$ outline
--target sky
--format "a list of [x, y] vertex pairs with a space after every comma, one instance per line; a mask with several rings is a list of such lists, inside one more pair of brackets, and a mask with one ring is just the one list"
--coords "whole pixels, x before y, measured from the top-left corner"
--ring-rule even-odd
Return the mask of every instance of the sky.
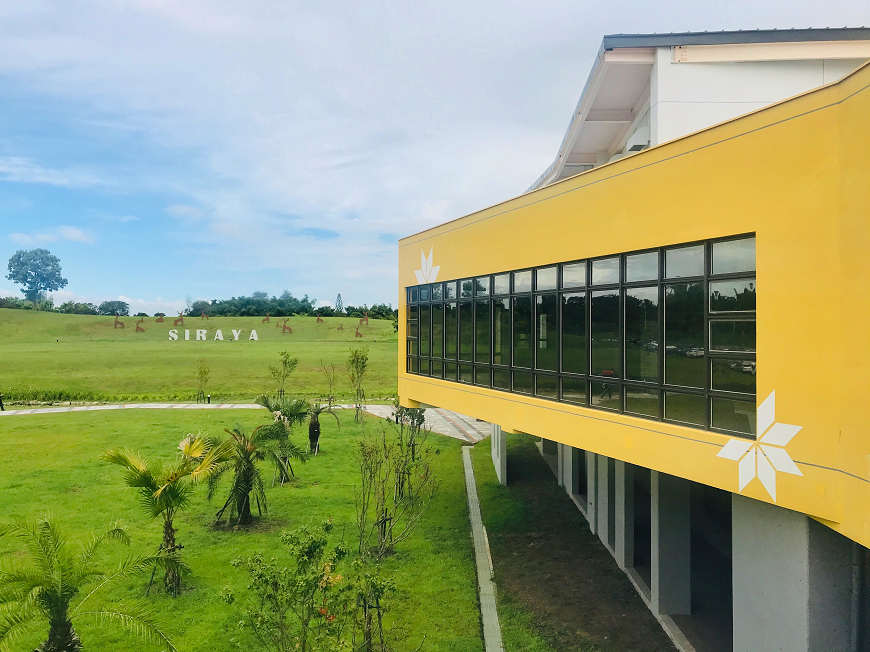
[[5, 278], [5, 261], [17, 250], [43, 246], [59, 257], [69, 286], [54, 294], [55, 302], [125, 300], [135, 312], [180, 311], [186, 298], [211, 300], [262, 291], [279, 296], [284, 290], [332, 305], [340, 292], [345, 304], [397, 303], [397, 239], [522, 193], [553, 160], [604, 34], [741, 29], [870, 25], [870, 0], [763, 0], [640, 2], [481, 1], [395, 2], [164, 0], [2, 0], [0, 10], [0, 296], [20, 295], [20, 287]]

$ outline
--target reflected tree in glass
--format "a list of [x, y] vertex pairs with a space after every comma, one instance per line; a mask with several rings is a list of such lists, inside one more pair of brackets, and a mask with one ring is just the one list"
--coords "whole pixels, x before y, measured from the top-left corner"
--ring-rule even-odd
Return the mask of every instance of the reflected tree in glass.
[[619, 295], [617, 289], [592, 292], [591, 319], [592, 357], [591, 366], [591, 374], [610, 377], [619, 377]]
[[473, 346], [474, 342], [473, 319], [473, 304], [470, 302], [460, 302], [459, 307], [459, 356], [460, 360], [469, 361], [473, 361]]
[[440, 304], [436, 304], [431, 307], [432, 313], [432, 350], [431, 355], [435, 358], [441, 358], [443, 354], [444, 311], [444, 306]]
[[458, 311], [456, 303], [445, 303], [444, 308], [445, 315], [444, 322], [445, 358], [455, 360], [457, 356], [457, 339]]
[[704, 291], [702, 283], [686, 283], [665, 286], [665, 382], [669, 384], [703, 388], [706, 381], [704, 362]]
[[625, 291], [625, 371], [627, 379], [655, 382], [658, 378], [659, 321], [658, 312], [658, 287], [632, 288]]
[[475, 303], [475, 329], [476, 333], [475, 362], [489, 364], [490, 360], [490, 344], [491, 334], [490, 311], [490, 300], [477, 300]]
[[513, 362], [514, 366], [530, 368], [532, 361], [532, 303], [531, 296], [525, 297], [514, 297], [512, 309], [513, 315]]
[[585, 374], [587, 357], [586, 342], [586, 297], [584, 292], [562, 293], [562, 371], [569, 373]]

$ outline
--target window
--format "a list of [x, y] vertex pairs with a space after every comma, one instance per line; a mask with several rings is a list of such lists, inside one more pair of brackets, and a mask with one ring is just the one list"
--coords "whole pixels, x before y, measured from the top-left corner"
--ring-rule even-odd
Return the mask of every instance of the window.
[[752, 438], [756, 435], [756, 313], [755, 236], [746, 235], [602, 257], [594, 260], [548, 264], [544, 266], [406, 288], [406, 372], [554, 401]]

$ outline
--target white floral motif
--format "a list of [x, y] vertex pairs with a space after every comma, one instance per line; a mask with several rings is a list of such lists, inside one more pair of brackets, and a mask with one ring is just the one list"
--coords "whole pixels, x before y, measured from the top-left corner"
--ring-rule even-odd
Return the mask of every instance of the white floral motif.
[[427, 259], [422, 249], [421, 252], [421, 269], [414, 271], [419, 284], [436, 281], [440, 266], [433, 266], [433, 248], [430, 248], [430, 252]]
[[739, 476], [739, 492], [743, 490], [756, 476], [776, 503], [776, 471], [801, 476], [802, 474], [784, 448], [803, 427], [775, 422], [775, 392], [771, 392], [767, 399], [757, 408], [757, 432], [761, 435], [756, 443], [740, 439], [732, 439], [718, 452], [717, 457], [739, 462], [738, 470]]

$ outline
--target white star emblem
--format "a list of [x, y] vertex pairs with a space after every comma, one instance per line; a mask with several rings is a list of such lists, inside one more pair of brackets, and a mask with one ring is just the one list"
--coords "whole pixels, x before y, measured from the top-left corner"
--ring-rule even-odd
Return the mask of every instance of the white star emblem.
[[421, 269], [414, 271], [418, 282], [421, 284], [436, 281], [440, 266], [433, 266], [433, 248], [430, 248], [430, 252], [427, 259], [422, 249], [421, 252]]
[[739, 462], [739, 492], [743, 490], [756, 476], [776, 503], [776, 471], [799, 476], [803, 475], [784, 448], [803, 427], [775, 422], [775, 391], [771, 393], [757, 409], [757, 432], [762, 435], [755, 443], [742, 439], [732, 439], [718, 452], [717, 457]]

